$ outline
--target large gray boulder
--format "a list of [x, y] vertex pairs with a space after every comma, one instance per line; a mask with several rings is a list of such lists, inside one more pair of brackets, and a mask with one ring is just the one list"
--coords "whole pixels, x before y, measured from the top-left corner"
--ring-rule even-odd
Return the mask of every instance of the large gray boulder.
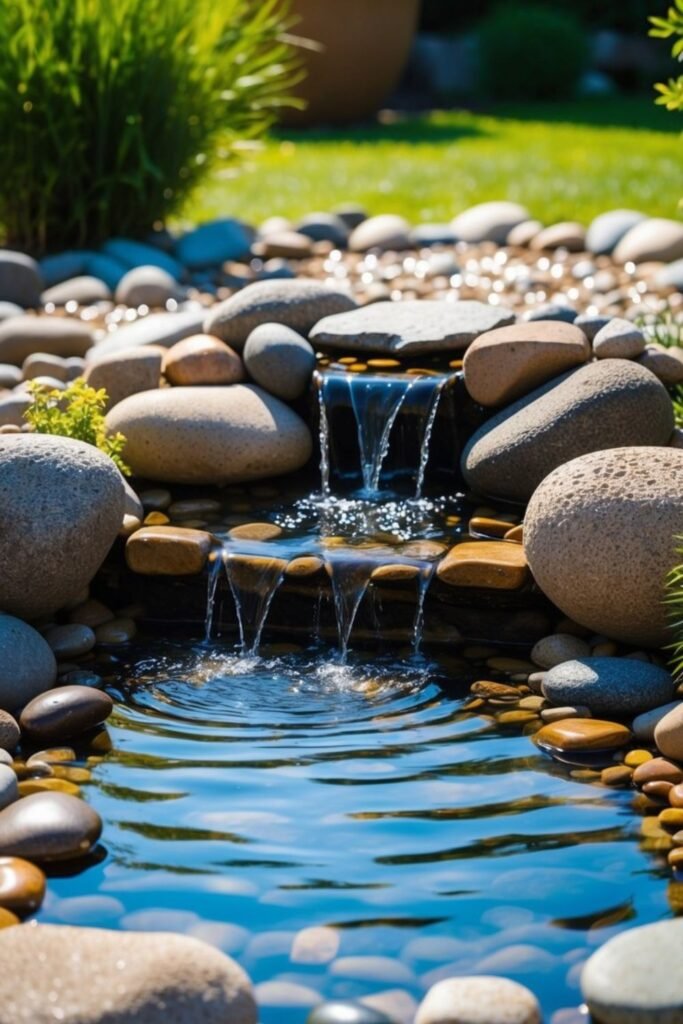
[[583, 454], [603, 449], [668, 444], [674, 425], [672, 404], [666, 389], [650, 371], [632, 362], [618, 359], [607, 359], [587, 364], [544, 385], [491, 418], [472, 436], [462, 455], [462, 471], [470, 487], [480, 494], [520, 502], [527, 501], [544, 478], [557, 467]]
[[286, 325], [306, 336], [316, 323], [325, 316], [343, 312], [356, 308], [356, 303], [348, 294], [320, 281], [299, 278], [291, 280], [274, 279], [251, 283], [229, 298], [213, 307], [209, 312], [204, 323], [204, 332], [218, 337], [240, 352], [251, 331], [262, 324], [274, 322]]
[[0, 954], [4, 967], [0, 980], [0, 1024], [17, 1024], [24, 1021], [33, 1024], [53, 1024], [57, 1019], [73, 1024], [204, 1024], [257, 1024], [257, 1010], [249, 978], [237, 964], [218, 950], [196, 939], [175, 934], [113, 931], [63, 926], [27, 924], [0, 931]]
[[16, 617], [0, 613], [0, 710], [17, 712], [33, 699], [54, 685], [57, 671], [55, 656], [45, 639], [35, 629]]
[[137, 347], [154, 346], [169, 348], [181, 340], [195, 334], [200, 330], [205, 314], [204, 310], [189, 309], [176, 312], [158, 312], [142, 317], [133, 323], [118, 329], [88, 352], [88, 363], [96, 363], [113, 354]]
[[115, 406], [107, 416], [107, 428], [112, 432], [122, 431], [127, 439], [124, 456], [135, 474], [160, 481], [193, 484], [220, 484], [253, 480], [290, 472], [302, 467], [311, 456], [312, 442], [309, 428], [296, 413], [282, 402], [257, 386], [237, 384], [230, 386], [198, 387], [177, 387], [133, 395]]
[[90, 445], [67, 438], [35, 434], [0, 435], [0, 579], [0, 609], [27, 619], [54, 612], [83, 590], [96, 573], [118, 533], [124, 511], [124, 485], [119, 471], [109, 458]]
[[667, 574], [679, 558], [676, 554], [677, 538], [683, 534], [683, 451], [675, 448], [639, 447], [592, 452], [559, 467], [542, 482], [528, 505], [524, 522], [524, 546], [529, 565], [540, 588], [565, 614], [593, 631], [630, 643], [657, 646], [670, 640], [664, 585]]

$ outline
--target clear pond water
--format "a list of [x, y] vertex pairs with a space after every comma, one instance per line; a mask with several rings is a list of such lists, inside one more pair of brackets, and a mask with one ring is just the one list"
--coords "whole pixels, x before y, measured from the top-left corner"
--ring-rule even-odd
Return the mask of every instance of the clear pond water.
[[[632, 811], [633, 792], [614, 791], [571, 779], [569, 769], [545, 758], [519, 730], [500, 730], [490, 719], [463, 711], [468, 681], [443, 658], [378, 658], [356, 650], [342, 666], [335, 651], [263, 649], [261, 656], [243, 656], [228, 645], [146, 639], [110, 668], [109, 691], [121, 701], [110, 726], [114, 749], [95, 769], [86, 795], [104, 818], [102, 850], [80, 874], [52, 877], [40, 920], [132, 929], [168, 929], [203, 937], [238, 958], [257, 984], [277, 980], [295, 984], [294, 1002], [321, 996], [351, 998], [399, 988], [416, 999], [441, 976], [476, 972], [502, 974], [528, 984], [538, 995], [546, 1012], [579, 1005], [578, 978], [582, 961], [617, 929], [670, 915], [665, 862], [639, 847], [640, 818]], [[302, 963], [291, 947], [297, 932], [318, 925], [334, 925], [340, 941], [330, 963]], [[262, 1024], [301, 1024], [309, 1011], [302, 1005], [262, 1006]], [[268, 987], [261, 992], [267, 1005], [274, 996]], [[482, 678], [482, 668], [474, 666], [469, 678]]]

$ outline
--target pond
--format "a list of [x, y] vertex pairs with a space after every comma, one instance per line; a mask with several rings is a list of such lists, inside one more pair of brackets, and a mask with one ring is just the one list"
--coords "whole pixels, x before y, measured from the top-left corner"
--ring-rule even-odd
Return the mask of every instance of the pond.
[[[373, 656], [352, 650], [345, 665], [325, 646], [264, 645], [259, 655], [245, 656], [229, 643], [150, 637], [139, 639], [123, 658], [109, 658], [108, 690], [121, 701], [109, 726], [114, 749], [96, 766], [86, 796], [104, 818], [103, 847], [80, 874], [52, 877], [40, 920], [127, 929], [179, 931], [207, 939], [237, 958], [258, 986], [262, 1024], [301, 1024], [316, 994], [346, 999], [399, 989], [404, 1009], [443, 976], [477, 973], [505, 974], [531, 987], [547, 1013], [579, 1004], [578, 977], [584, 959], [616, 930], [669, 916], [665, 866], [639, 847], [640, 818], [632, 812], [633, 792], [600, 788], [543, 755], [519, 729], [502, 728], [488, 715], [466, 710], [468, 682], [488, 672], [473, 648], [470, 669], [446, 654]], [[334, 931], [303, 933], [314, 926], [330, 926]]]

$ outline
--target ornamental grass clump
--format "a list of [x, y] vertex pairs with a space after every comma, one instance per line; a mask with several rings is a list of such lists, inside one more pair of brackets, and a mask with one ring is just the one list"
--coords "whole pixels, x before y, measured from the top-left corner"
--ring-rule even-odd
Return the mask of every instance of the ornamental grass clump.
[[8, 245], [34, 252], [99, 243], [111, 235], [140, 236], [178, 210], [188, 193], [220, 156], [228, 154], [234, 142], [256, 138], [264, 132], [299, 76], [293, 50], [284, 39], [286, 3], [281, 0], [103, 0], [0, 0], [0, 225]]
[[96, 447], [110, 458], [124, 475], [130, 475], [130, 470], [121, 457], [127, 440], [122, 433], [108, 434], [106, 430], [105, 413], [108, 398], [106, 389], [93, 389], [81, 377], [69, 384], [64, 390], [54, 389], [35, 381], [30, 381], [27, 386], [32, 403], [25, 412], [24, 417], [35, 433], [63, 436], [84, 442]]

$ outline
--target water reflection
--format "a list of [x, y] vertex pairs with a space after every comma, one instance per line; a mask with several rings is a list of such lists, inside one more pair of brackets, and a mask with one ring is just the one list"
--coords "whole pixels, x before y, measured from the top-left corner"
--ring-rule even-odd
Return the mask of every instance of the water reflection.
[[[507, 974], [536, 990], [546, 1012], [577, 1005], [579, 967], [595, 946], [626, 925], [657, 919], [669, 912], [666, 883], [635, 840], [640, 823], [631, 810], [632, 794], [574, 781], [566, 769], [543, 756], [523, 734], [496, 731], [490, 719], [464, 711], [467, 687], [450, 678], [449, 660], [371, 658], [352, 650], [346, 664], [325, 660], [316, 650], [246, 656], [226, 648], [147, 642], [110, 676], [110, 691], [122, 701], [112, 721], [113, 752], [95, 768], [87, 795], [104, 817], [107, 856], [75, 877], [53, 877], [41, 919], [140, 929], [168, 928], [204, 938], [237, 957], [257, 983], [283, 982], [309, 1004], [276, 1005], [273, 986], [262, 989], [262, 1024], [303, 1024], [312, 998], [355, 998], [396, 988], [413, 1001], [441, 977], [470, 972]], [[334, 929], [331, 956], [306, 957], [296, 936], [315, 925]]]

